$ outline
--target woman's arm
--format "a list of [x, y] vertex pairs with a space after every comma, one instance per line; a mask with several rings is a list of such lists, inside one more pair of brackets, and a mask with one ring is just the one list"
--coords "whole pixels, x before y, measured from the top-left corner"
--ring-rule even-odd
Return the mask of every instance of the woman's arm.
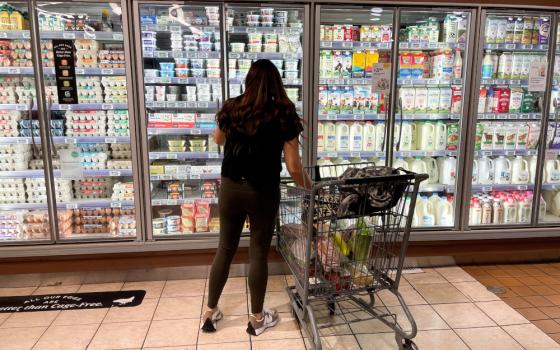
[[213, 134], [214, 141], [219, 145], [224, 145], [226, 137], [224, 132], [219, 128], [215, 128]]
[[297, 137], [293, 139], [284, 143], [284, 153], [286, 165], [289, 173], [298, 186], [306, 188], [311, 188], [312, 183], [310, 178], [308, 174], [304, 171], [300, 157], [299, 152], [299, 143]]

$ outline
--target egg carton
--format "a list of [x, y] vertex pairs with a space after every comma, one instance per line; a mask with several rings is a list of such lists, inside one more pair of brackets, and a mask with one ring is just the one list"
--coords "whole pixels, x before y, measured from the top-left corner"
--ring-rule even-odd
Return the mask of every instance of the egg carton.
[[130, 160], [109, 160], [107, 163], [107, 168], [110, 169], [131, 169], [132, 167], [132, 161]]
[[94, 129], [67, 129], [67, 135], [70, 136], [80, 137], [95, 136], [106, 136], [106, 132], [104, 130]]
[[76, 145], [76, 149], [80, 151], [81, 152], [108, 152], [109, 150], [109, 146], [108, 144], [88, 143], [80, 143]]
[[93, 51], [97, 52], [99, 50], [99, 46], [97, 41], [96, 40], [88, 39], [78, 39], [74, 41], [74, 43], [75, 47], [78, 52], [83, 51]]
[[127, 143], [111, 143], [110, 146], [111, 151], [126, 151], [131, 152], [131, 145]]
[[111, 190], [115, 181], [111, 178], [86, 178], [88, 179], [75, 180], [73, 184], [74, 191], [78, 191], [97, 190], [106, 191]]
[[104, 119], [99, 119], [101, 120], [89, 120], [71, 121], [67, 121], [66, 126], [69, 129], [80, 129], [84, 130], [89, 129], [98, 129], [105, 130], [107, 125]]
[[[43, 159], [31, 159], [29, 163], [29, 168], [33, 170], [37, 170], [44, 169]], [[53, 169], [60, 169], [61, 167], [60, 160], [58, 159], [52, 159], [52, 163]]]
[[108, 117], [106, 111], [100, 110], [101, 111], [95, 110], [97, 111], [66, 111], [66, 112], [64, 116], [67, 122], [70, 121], [77, 121], [98, 120], [104, 120]]
[[103, 76], [101, 79], [101, 83], [105, 88], [120, 87], [126, 88], [127, 84], [127, 81], [125, 76]]
[[0, 155], [13, 154], [24, 154], [28, 156], [32, 155], [31, 154], [31, 145], [23, 144], [12, 144], [8, 145], [0, 145]]
[[107, 110], [107, 115], [108, 119], [112, 119], [116, 120], [121, 119], [129, 119], [129, 114], [127, 110], [109, 110], [108, 112]]
[[130, 130], [127, 128], [121, 128], [119, 129], [111, 128], [107, 130], [107, 136], [117, 136], [115, 137], [122, 136], [130, 136]]
[[113, 193], [111, 198], [114, 200], [132, 200], [134, 197], [134, 186], [133, 182], [117, 182], [113, 187]]
[[0, 124], [5, 121], [11, 122], [15, 122], [17, 123], [22, 117], [22, 112], [20, 111], [0, 111]]
[[129, 150], [125, 150], [123, 151], [112, 151], [111, 154], [111, 159], [116, 160], [127, 160], [131, 159], [131, 153]]

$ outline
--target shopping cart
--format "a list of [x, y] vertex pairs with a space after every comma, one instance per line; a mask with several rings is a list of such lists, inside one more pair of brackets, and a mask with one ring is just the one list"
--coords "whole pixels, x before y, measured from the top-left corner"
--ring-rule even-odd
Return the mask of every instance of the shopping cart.
[[[400, 169], [389, 169], [389, 175], [338, 179], [344, 169], [340, 166], [328, 166], [306, 169], [314, 179], [312, 189], [299, 188], [292, 184], [282, 184], [277, 246], [294, 276], [294, 285], [288, 288], [293, 313], [312, 340], [314, 349], [321, 350], [320, 328], [348, 327], [353, 323], [377, 319], [395, 331], [397, 343], [400, 349], [415, 349], [413, 340], [417, 331], [414, 319], [398, 289], [407, 247], [419, 184], [429, 177], [425, 174], [417, 174]], [[382, 291], [397, 300], [401, 311], [386, 307], [377, 295]], [[398, 321], [403, 317], [408, 320], [408, 328], [403, 328]], [[347, 165], [352, 169], [364, 168], [370, 164]]]

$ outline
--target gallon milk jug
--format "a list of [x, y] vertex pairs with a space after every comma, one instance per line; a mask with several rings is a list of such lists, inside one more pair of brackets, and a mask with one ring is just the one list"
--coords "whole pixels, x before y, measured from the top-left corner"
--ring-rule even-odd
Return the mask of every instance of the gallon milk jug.
[[533, 184], [535, 181], [536, 170], [537, 162], [537, 156], [531, 156], [529, 157], [528, 158], [529, 168], [530, 180]]
[[406, 170], [409, 170], [409, 165], [404, 159], [400, 158], [396, 158], [393, 163], [393, 168], [402, 168]]
[[528, 183], [529, 179], [529, 166], [527, 161], [520, 156], [516, 156], [512, 162], [511, 168], [512, 166], [511, 173], [511, 180], [513, 184], [524, 184]]
[[416, 208], [415, 213], [418, 219], [419, 226], [433, 226], [435, 223], [435, 219], [433, 207], [426, 197], [421, 196], [418, 200], [416, 204]]
[[479, 172], [478, 167], [478, 160], [474, 160], [473, 162], [472, 177], [472, 184], [477, 184], [479, 183], [478, 176]]
[[336, 125], [336, 149], [338, 152], [342, 152], [349, 151], [350, 144], [349, 125], [343, 122], [338, 122]]
[[363, 146], [363, 151], [374, 151], [375, 149], [375, 126], [370, 122], [366, 122], [363, 126], [363, 140], [362, 138]]
[[335, 123], [329, 122], [328, 123], [324, 123], [323, 127], [324, 137], [324, 150], [327, 152], [335, 152], [336, 150], [336, 127]]
[[438, 122], [435, 126], [435, 141], [434, 149], [437, 150], [445, 150], [446, 148], [447, 132], [446, 126], [447, 125], [442, 122]]
[[332, 167], [333, 163], [328, 159], [322, 158], [317, 161], [317, 164], [320, 168], [320, 174], [321, 178], [328, 178], [333, 177], [337, 174], [332, 174], [330, 173], [334, 173], [334, 167]]
[[431, 184], [435, 184], [438, 183], [439, 179], [439, 175], [438, 164], [435, 158], [427, 157], [423, 158], [423, 160], [425, 163], [427, 168], [427, 172], [430, 178], [426, 181]]
[[435, 127], [433, 123], [429, 122], [425, 122], [418, 125], [417, 131], [417, 140], [418, 138], [417, 144], [418, 150], [427, 151], [434, 150], [435, 144]]
[[558, 191], [549, 191], [552, 192], [552, 197], [550, 201], [550, 212], [555, 216], [556, 216], [560, 217], [560, 192]]
[[442, 157], [437, 160], [440, 162], [439, 167], [439, 183], [446, 185], [455, 185], [456, 167], [456, 159], [453, 157]]
[[501, 156], [494, 160], [494, 170], [495, 168], [494, 177], [494, 182], [497, 184], [507, 184], [511, 183], [511, 161], [503, 156]]
[[469, 225], [479, 225], [481, 224], [482, 216], [482, 207], [480, 203], [479, 199], [475, 198], [471, 199], [470, 203], [469, 214]]
[[436, 219], [436, 225], [445, 226], [452, 226], [454, 221], [453, 206], [449, 201], [445, 199], [440, 200], [435, 207]]
[[519, 223], [529, 223], [531, 220], [531, 202], [530, 198], [526, 197], [525, 199], [518, 201], [518, 205], [517, 212], [518, 216], [517, 221]]
[[385, 123], [381, 122], [375, 125], [375, 151], [383, 151], [384, 146], [385, 128]]
[[418, 157], [415, 157], [410, 163], [410, 171], [414, 172], [418, 174], [428, 174], [428, 171], [426, 163]]
[[322, 122], [318, 122], [318, 127], [317, 146], [317, 151], [320, 152], [324, 152], [325, 137], [324, 132], [324, 125]]
[[[414, 149], [412, 148], [413, 136], [413, 123], [409, 122], [403, 122], [400, 140], [400, 150], [403, 151], [408, 151]], [[398, 132], [397, 128], [394, 132]]]
[[511, 224], [516, 223], [517, 217], [517, 206], [515, 200], [511, 197], [510, 197], [503, 203], [504, 207], [504, 219], [503, 223], [506, 224]]
[[556, 183], [560, 182], [560, 161], [558, 160], [546, 160], [545, 163], [545, 182], [548, 183]]
[[363, 147], [363, 129], [362, 124], [355, 122], [350, 127], [350, 151], [362, 151]]
[[545, 218], [547, 210], [547, 205], [543, 197], [541, 195], [540, 200], [539, 213], [538, 217], [539, 221], [543, 221]]
[[489, 159], [489, 158], [485, 156], [477, 160], [478, 166], [478, 184], [493, 184], [494, 180], [494, 164], [493, 160]]
[[[428, 199], [433, 208], [437, 208], [438, 203], [443, 200], [437, 193], [433, 193]], [[437, 222], [437, 210], [435, 213], [436, 220]]]
[[412, 135], [411, 148], [412, 150], [416, 150], [418, 149], [418, 145], [417, 128], [417, 124], [415, 123], [411, 123], [412, 131]]

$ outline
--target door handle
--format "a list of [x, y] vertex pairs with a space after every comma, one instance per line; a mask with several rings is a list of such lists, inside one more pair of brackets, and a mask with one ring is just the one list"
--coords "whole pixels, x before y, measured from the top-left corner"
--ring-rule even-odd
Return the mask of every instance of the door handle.
[[49, 140], [52, 150], [52, 154], [55, 158], [56, 157], [58, 156], [57, 151], [55, 146], [51, 128], [52, 128], [51, 121], [52, 98], [49, 96], [47, 100], [47, 111], [46, 109], [47, 123]]

